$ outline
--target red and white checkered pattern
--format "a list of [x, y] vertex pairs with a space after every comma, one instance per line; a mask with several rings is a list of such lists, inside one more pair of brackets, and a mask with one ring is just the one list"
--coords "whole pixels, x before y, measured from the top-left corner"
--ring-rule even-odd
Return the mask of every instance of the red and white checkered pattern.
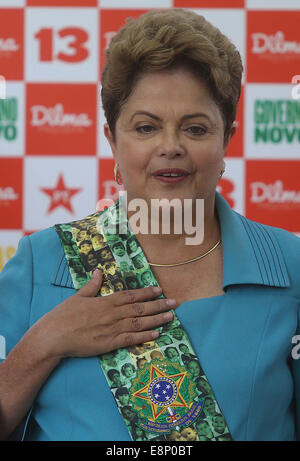
[[104, 51], [112, 37], [128, 16], [135, 17], [152, 8], [187, 8], [202, 14], [231, 38], [240, 51], [245, 66], [242, 93], [237, 116], [238, 131], [226, 153], [226, 171], [219, 185], [219, 190], [234, 209], [252, 219], [289, 230], [300, 235], [300, 88], [296, 86], [300, 79], [300, 0], [54, 0], [0, 0], [0, 73], [6, 81], [0, 78], [0, 99], [6, 93], [6, 98], [0, 100], [0, 269], [14, 253], [19, 239], [24, 235], [57, 223], [81, 218], [95, 211], [99, 198], [117, 198], [118, 187], [113, 178], [113, 161], [109, 146], [103, 134], [104, 115], [100, 103], [100, 77], [104, 59]]

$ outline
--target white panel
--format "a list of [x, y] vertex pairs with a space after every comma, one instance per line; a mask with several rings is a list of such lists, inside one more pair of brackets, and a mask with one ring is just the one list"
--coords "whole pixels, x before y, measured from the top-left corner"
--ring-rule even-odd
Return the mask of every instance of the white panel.
[[[96, 82], [98, 78], [99, 34], [98, 27], [98, 8], [59, 8], [26, 8], [26, 19], [25, 23], [26, 37], [25, 70], [26, 80], [32, 82]], [[69, 57], [77, 56], [81, 53], [84, 59], [74, 62], [68, 62], [58, 55], [63, 54]], [[68, 28], [75, 28], [74, 32], [69, 31], [65, 36], [60, 35]], [[43, 61], [41, 58], [41, 47], [43, 50], [44, 54]], [[87, 40], [82, 38], [82, 34], [87, 34]]]
[[[97, 165], [98, 161], [96, 157], [52, 157], [51, 158], [46, 156], [33, 158], [29, 157], [25, 158], [24, 185], [24, 195], [25, 199], [24, 210], [24, 228], [28, 230], [35, 230], [45, 228], [53, 225], [59, 223], [71, 221], [82, 218], [90, 214], [95, 212], [97, 199], [98, 170]], [[57, 205], [60, 199], [66, 206], [61, 205], [56, 206], [49, 212], [50, 204]], [[41, 190], [46, 188], [54, 191], [52, 197]], [[58, 187], [58, 182], [60, 175], [62, 175], [64, 187]], [[80, 189], [79, 191], [72, 195], [71, 190]], [[69, 205], [72, 211], [68, 210]]]
[[25, 115], [24, 86], [24, 82], [18, 82], [6, 81], [6, 99], [0, 100], [0, 157], [19, 156], [23, 155], [24, 151], [24, 125]]
[[102, 106], [101, 97], [101, 87], [100, 83], [98, 89], [99, 87], [98, 93], [99, 97], [98, 106], [98, 155], [102, 158], [111, 158], [113, 157], [111, 149], [109, 144], [104, 134], [104, 125], [106, 122], [106, 120]]
[[0, 0], [0, 8], [5, 7], [17, 7], [21, 8], [25, 6], [25, 0]]
[[222, 179], [220, 182], [220, 186], [217, 187], [218, 192], [220, 192], [225, 198], [233, 201], [233, 209], [244, 216], [245, 208], [244, 209], [245, 200], [245, 172], [244, 174], [245, 163], [243, 159], [233, 158], [226, 158], [225, 156], [226, 167], [223, 179], [231, 183], [229, 187], [224, 185], [224, 189], [222, 189]]
[[[246, 60], [245, 57], [246, 27], [246, 22], [245, 11], [242, 9], [231, 9], [211, 8], [209, 9], [193, 9], [193, 11], [203, 16], [216, 27], [226, 36], [234, 43], [241, 55], [242, 61], [245, 67]], [[243, 75], [243, 83], [244, 81], [244, 73]]]
[[248, 9], [257, 10], [300, 10], [300, 4], [299, 0], [247, 0], [247, 7]]
[[172, 8], [173, 4], [173, 0], [98, 0], [99, 6], [104, 9], [104, 8], [109, 9], [127, 9], [134, 8], [138, 9], [163, 8]]
[[[260, 159], [300, 159], [300, 122], [295, 105], [300, 105], [300, 100], [296, 100], [292, 98], [292, 91], [294, 86], [290, 84], [247, 84], [245, 90], [245, 153], [247, 158]], [[259, 133], [255, 137], [256, 127]]]

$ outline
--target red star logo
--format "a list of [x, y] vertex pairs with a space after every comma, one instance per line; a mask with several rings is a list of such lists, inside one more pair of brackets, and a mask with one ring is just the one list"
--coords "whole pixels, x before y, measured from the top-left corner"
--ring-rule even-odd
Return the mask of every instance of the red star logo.
[[63, 175], [59, 174], [56, 186], [55, 185], [52, 189], [48, 188], [40, 188], [41, 191], [48, 195], [51, 199], [47, 212], [48, 214], [58, 207], [61, 206], [65, 208], [72, 214], [74, 213], [71, 203], [71, 198], [76, 194], [82, 190], [82, 188], [67, 188], [64, 181]]

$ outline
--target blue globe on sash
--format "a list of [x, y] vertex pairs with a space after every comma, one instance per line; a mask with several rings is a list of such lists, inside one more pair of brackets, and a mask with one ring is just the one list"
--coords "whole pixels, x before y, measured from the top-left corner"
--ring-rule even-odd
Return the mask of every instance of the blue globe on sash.
[[178, 392], [176, 384], [172, 379], [165, 377], [160, 377], [153, 380], [149, 386], [148, 391], [148, 395], [151, 401], [155, 404], [159, 406], [168, 406], [173, 403], [177, 396]]

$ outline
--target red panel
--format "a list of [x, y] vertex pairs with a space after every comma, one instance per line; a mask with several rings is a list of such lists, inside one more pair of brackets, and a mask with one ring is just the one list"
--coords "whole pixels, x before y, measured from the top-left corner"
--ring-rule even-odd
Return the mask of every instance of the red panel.
[[243, 8], [244, 6], [244, 0], [174, 0], [174, 7], [191, 8], [199, 7], [206, 8], [212, 7], [215, 8], [215, 7], [222, 8], [239, 8], [237, 7]]
[[26, 110], [27, 116], [26, 120], [27, 124], [26, 129], [27, 136], [26, 145], [26, 153], [30, 155], [96, 155], [96, 134], [97, 84], [73, 84], [27, 84]]
[[77, 6], [84, 7], [97, 6], [98, 4], [97, 0], [27, 0], [27, 6], [51, 6], [55, 7], [59, 6], [66, 7], [64, 6], [77, 7]]
[[248, 160], [246, 164], [246, 179], [247, 196], [246, 205], [246, 216], [251, 219], [262, 223], [286, 229], [292, 232], [300, 232], [300, 193], [299, 170], [299, 161], [252, 161]]
[[22, 9], [1, 9], [0, 20], [0, 75], [4, 76], [6, 80], [23, 80], [23, 44], [24, 14]]
[[22, 229], [22, 216], [23, 194], [22, 190], [23, 188], [23, 159], [19, 158], [0, 158], [0, 229]]
[[300, 53], [300, 37], [299, 33], [300, 15], [300, 11], [248, 11], [248, 15], [247, 60], [247, 82], [274, 82], [278, 83], [291, 82], [292, 76], [299, 73]]
[[105, 50], [109, 45], [111, 39], [115, 35], [122, 25], [124, 25], [128, 17], [136, 18], [145, 13], [148, 10], [127, 10], [129, 9], [121, 10], [112, 10], [101, 10], [100, 15], [100, 64], [101, 68], [100, 75], [105, 61]]

